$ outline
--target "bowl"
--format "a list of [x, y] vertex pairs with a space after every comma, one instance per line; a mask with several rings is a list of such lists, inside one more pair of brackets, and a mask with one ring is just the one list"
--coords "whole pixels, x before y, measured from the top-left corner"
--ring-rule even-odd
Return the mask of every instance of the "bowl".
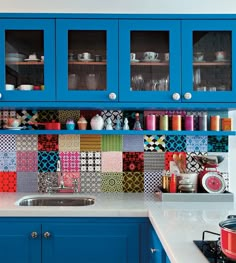
[[15, 88], [16, 87], [12, 84], [6, 84], [5, 87], [6, 90], [11, 91], [9, 90], [14, 90]]
[[28, 91], [33, 90], [33, 85], [27, 84], [23, 84], [19, 86], [18, 89], [21, 90]]
[[13, 118], [9, 118], [7, 121], [8, 128], [9, 127], [15, 128], [19, 127], [19, 126], [21, 123], [22, 122], [18, 119]]

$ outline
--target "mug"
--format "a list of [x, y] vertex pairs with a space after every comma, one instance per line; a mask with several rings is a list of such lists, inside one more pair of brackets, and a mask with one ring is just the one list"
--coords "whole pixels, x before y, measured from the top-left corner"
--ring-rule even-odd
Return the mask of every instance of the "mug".
[[81, 54], [78, 54], [78, 59], [88, 60], [91, 59], [91, 54], [87, 52], [85, 52]]
[[152, 61], [158, 59], [159, 54], [155, 52], [147, 51], [149, 52], [144, 52], [144, 60], [148, 61]]

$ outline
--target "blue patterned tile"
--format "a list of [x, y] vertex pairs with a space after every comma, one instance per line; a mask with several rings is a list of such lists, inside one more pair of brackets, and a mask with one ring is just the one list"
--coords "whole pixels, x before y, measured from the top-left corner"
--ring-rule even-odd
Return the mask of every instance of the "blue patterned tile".
[[208, 149], [208, 137], [206, 136], [186, 136], [186, 151], [189, 152], [206, 152]]
[[165, 135], [145, 135], [144, 138], [144, 151], [164, 152], [165, 152]]
[[38, 179], [38, 173], [36, 172], [17, 172], [17, 192], [38, 192], [38, 183], [37, 185]]
[[171, 152], [185, 152], [186, 150], [186, 136], [182, 135], [183, 136], [172, 135], [168, 135], [170, 136], [166, 136], [166, 151]]
[[208, 152], [228, 152], [228, 136], [208, 136]]
[[39, 151], [38, 154], [38, 171], [41, 172], [56, 172], [57, 164], [58, 158], [59, 160], [59, 156], [58, 152], [54, 151], [48, 151], [50, 152], [44, 151]]
[[0, 151], [4, 152], [11, 151], [16, 151], [16, 135], [0, 135]]
[[16, 152], [0, 152], [0, 171], [16, 171]]
[[123, 138], [123, 151], [126, 152], [139, 152], [144, 151], [143, 136], [144, 135], [124, 135]]

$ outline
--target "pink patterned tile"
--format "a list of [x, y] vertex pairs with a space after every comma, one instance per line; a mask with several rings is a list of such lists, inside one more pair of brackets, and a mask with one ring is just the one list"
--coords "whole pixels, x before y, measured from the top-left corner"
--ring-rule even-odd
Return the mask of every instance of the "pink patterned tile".
[[[78, 172], [63, 172], [63, 177], [64, 185], [67, 187], [72, 187], [73, 189], [74, 185], [74, 180], [77, 180], [78, 184], [78, 191], [79, 193], [81, 189], [80, 178], [80, 173]], [[61, 178], [59, 176], [58, 181], [59, 184], [61, 179]]]
[[36, 172], [38, 169], [38, 155], [37, 151], [17, 151], [16, 156], [17, 161], [16, 162], [17, 168], [16, 168], [18, 172]]
[[122, 172], [123, 167], [122, 160], [122, 152], [102, 152], [102, 157], [101, 155], [102, 163], [102, 172]]
[[61, 162], [62, 167], [62, 171], [65, 172], [78, 172], [80, 169], [80, 154], [77, 152], [60, 152], [59, 154]]

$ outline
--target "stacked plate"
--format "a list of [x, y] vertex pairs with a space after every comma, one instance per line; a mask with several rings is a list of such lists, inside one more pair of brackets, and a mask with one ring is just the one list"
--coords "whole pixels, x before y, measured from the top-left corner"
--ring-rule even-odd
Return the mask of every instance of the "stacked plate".
[[27, 57], [23, 54], [17, 53], [7, 53], [6, 56], [6, 62], [20, 62], [25, 61], [23, 60]]

